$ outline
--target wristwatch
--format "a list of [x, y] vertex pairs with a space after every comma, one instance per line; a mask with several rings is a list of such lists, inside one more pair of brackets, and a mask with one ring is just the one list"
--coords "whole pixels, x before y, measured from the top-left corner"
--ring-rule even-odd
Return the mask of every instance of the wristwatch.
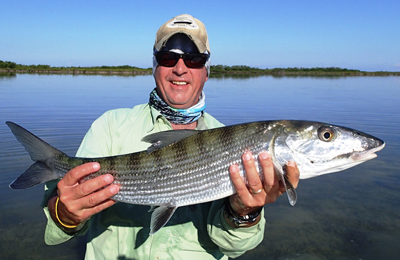
[[248, 214], [244, 216], [238, 216], [232, 208], [228, 197], [225, 201], [225, 205], [224, 216], [232, 222], [235, 226], [240, 227], [245, 227], [252, 223], [256, 221], [262, 210], [262, 206], [255, 212], [251, 214]]

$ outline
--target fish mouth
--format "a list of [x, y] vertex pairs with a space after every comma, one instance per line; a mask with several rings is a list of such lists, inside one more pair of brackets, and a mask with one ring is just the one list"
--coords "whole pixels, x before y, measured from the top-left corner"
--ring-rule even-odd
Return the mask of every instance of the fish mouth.
[[382, 144], [379, 146], [375, 148], [369, 150], [356, 153], [354, 153], [349, 157], [355, 161], [366, 161], [377, 157], [377, 155], [375, 153], [381, 150], [385, 147], [385, 143], [383, 141]]
[[[376, 147], [366, 151], [357, 152], [353, 152], [350, 154], [346, 154], [335, 158], [338, 159], [345, 158], [349, 158], [346, 163], [323, 170], [318, 172], [318, 176], [319, 175], [335, 172], [344, 170], [360, 164], [371, 159], [373, 159], [377, 157], [375, 153], [381, 150], [385, 147], [385, 143], [382, 142], [382, 144]], [[303, 177], [303, 179], [309, 178], [315, 176], [310, 176], [308, 177]]]

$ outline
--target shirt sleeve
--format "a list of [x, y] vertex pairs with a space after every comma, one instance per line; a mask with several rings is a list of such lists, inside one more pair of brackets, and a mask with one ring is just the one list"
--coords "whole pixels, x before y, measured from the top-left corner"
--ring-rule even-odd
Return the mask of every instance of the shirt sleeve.
[[71, 235], [66, 233], [59, 228], [55, 223], [51, 217], [50, 214], [48, 207], [47, 208], [48, 201], [52, 196], [55, 191], [56, 191], [57, 187], [58, 180], [53, 180], [55, 181], [50, 181], [46, 183], [44, 197], [41, 204], [48, 221], [45, 230], [44, 240], [47, 245], [56, 245], [67, 241], [76, 235], [77, 234]]
[[255, 225], [250, 227], [241, 227], [235, 228], [229, 225], [225, 220], [223, 213], [225, 209], [224, 200], [218, 200], [213, 203], [210, 210], [208, 220], [208, 225], [207, 227], [209, 235], [212, 241], [219, 247], [221, 252], [231, 258], [235, 258], [243, 254], [247, 251], [253, 249], [260, 244], [264, 237], [265, 222], [264, 213], [264, 209], [262, 210], [260, 222]]
[[[109, 131], [106, 123], [108, 115], [104, 114], [94, 122], [84, 138], [77, 153], [77, 157], [99, 157], [107, 155], [110, 144]], [[44, 196], [41, 205], [48, 220], [46, 226], [44, 239], [46, 244], [51, 245], [56, 245], [67, 241], [76, 236], [85, 234], [90, 224], [90, 219], [86, 222], [83, 228], [76, 233], [71, 235], [66, 233], [58, 227], [51, 217], [47, 205], [49, 200], [56, 191], [58, 180], [53, 181], [46, 182]], [[102, 142], [98, 142], [97, 140], [102, 140]]]

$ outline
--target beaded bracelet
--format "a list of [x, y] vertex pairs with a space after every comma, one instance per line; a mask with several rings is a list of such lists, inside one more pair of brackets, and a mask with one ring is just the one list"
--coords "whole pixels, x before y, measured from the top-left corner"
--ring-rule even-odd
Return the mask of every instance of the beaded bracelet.
[[61, 225], [66, 228], [72, 229], [77, 227], [80, 224], [72, 225], [68, 225], [63, 223], [60, 219], [58, 215], [58, 209], [59, 197], [57, 197], [55, 205], [55, 214], [56, 218]]

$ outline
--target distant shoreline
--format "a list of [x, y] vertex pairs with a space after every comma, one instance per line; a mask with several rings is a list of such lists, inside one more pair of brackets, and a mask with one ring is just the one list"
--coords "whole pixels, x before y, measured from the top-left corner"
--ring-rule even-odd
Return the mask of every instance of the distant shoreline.
[[[246, 71], [242, 70], [228, 71], [218, 71], [211, 70], [212, 75], [216, 75], [220, 76], [225, 75], [236, 75], [259, 76], [265, 75], [280, 76], [400, 76], [400, 72], [391, 72], [379, 71], [375, 72], [355, 71], [350, 71], [346, 72], [336, 71], [329, 72], [325, 71], [289, 71], [282, 69], [283, 70], [265, 71]], [[0, 73], [13, 73], [30, 74], [28, 73], [37, 74], [52, 74], [87, 75], [130, 75], [134, 76], [139, 75], [151, 75], [153, 71], [149, 70], [114, 70], [110, 69], [104, 70], [93, 70], [81, 68], [79, 69], [65, 69], [61, 70], [53, 69], [49, 70], [31, 69], [0, 69]]]
[[[210, 65], [211, 77], [222, 77], [225, 75], [234, 77], [241, 75], [249, 77], [255, 76], [270, 75], [278, 77], [285, 76], [400, 76], [400, 72], [379, 71], [371, 72], [362, 71], [354, 69], [350, 69], [335, 67], [324, 67], [302, 68], [293, 67], [291, 68], [283, 68], [263, 69], [241, 65], [228, 66], [224, 65]], [[129, 65], [115, 66], [72, 67], [53, 67], [49, 65], [24, 65], [9, 61], [0, 61], [0, 73], [24, 73], [47, 74], [70, 74], [93, 75], [152, 75], [152, 68], [141, 68]]]
[[7, 73], [22, 73], [43, 74], [75, 74], [96, 75], [148, 75], [152, 73], [151, 71], [141, 71], [129, 70], [124, 71], [102, 70], [73, 70], [75, 69], [67, 70], [58, 70], [54, 69], [50, 70], [45, 70], [23, 69], [0, 69], [0, 72]]

